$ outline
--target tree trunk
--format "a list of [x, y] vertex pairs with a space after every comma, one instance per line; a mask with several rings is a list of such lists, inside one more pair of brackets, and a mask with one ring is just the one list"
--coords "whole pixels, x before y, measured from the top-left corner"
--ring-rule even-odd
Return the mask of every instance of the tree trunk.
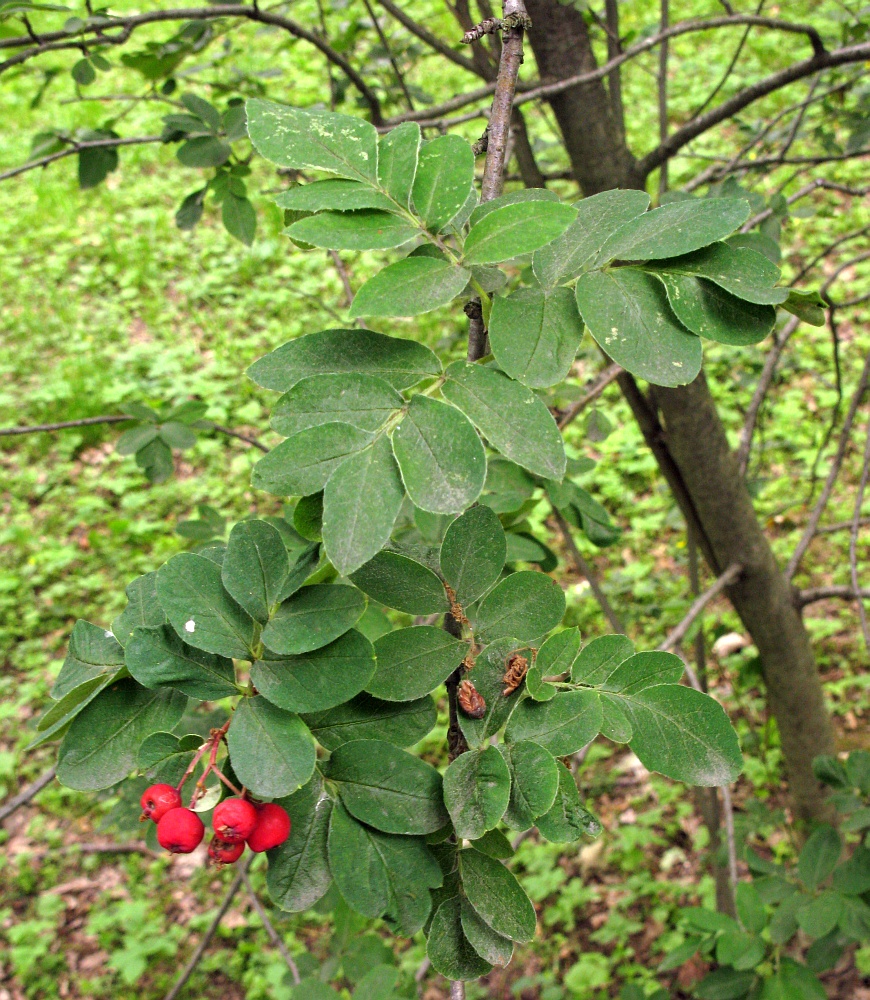
[[[770, 708], [779, 726], [787, 774], [796, 815], [803, 819], [828, 818], [829, 809], [824, 788], [811, 773], [812, 757], [833, 751], [834, 737], [808, 636], [792, 601], [790, 587], [778, 567], [739, 472], [703, 373], [691, 385], [674, 389], [655, 388], [653, 397], [664, 417], [664, 427], [630, 375], [621, 376], [620, 385], [648, 443], [710, 567], [717, 575], [731, 563], [741, 563], [746, 571], [727, 592], [759, 651]], [[604, 84], [599, 81], [569, 89], [550, 100], [577, 180], [586, 195], [613, 188], [644, 187], [635, 159], [622, 140]], [[596, 66], [586, 25], [578, 10], [551, 0], [525, 0], [534, 25], [528, 34], [542, 78], [556, 81]]]

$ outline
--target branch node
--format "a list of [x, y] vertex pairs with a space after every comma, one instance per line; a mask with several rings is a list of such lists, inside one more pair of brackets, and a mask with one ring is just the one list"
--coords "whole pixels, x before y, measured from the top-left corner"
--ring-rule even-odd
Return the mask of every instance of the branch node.
[[509, 13], [504, 19], [493, 17], [485, 19], [465, 33], [462, 40], [463, 44], [471, 44], [481, 39], [484, 35], [495, 34], [499, 31], [506, 32], [516, 29], [528, 30], [532, 25], [531, 18], [524, 12]]

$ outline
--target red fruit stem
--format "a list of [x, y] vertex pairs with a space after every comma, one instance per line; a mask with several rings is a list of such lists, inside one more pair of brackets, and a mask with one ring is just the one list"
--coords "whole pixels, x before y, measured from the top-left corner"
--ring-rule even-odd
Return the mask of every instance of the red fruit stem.
[[179, 793], [187, 779], [193, 772], [205, 753], [209, 751], [209, 759], [201, 777], [197, 782], [190, 803], [191, 810], [205, 790], [205, 782], [208, 774], [212, 772], [237, 795], [246, 798], [247, 793], [244, 788], [240, 790], [222, 774], [216, 762], [220, 744], [225, 737], [230, 725], [232, 716], [220, 728], [212, 729], [206, 742], [199, 748], [177, 787]]

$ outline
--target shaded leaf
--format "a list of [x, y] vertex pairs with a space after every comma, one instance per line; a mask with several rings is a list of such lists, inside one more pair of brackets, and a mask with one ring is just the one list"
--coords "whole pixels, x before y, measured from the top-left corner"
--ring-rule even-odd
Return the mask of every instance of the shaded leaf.
[[424, 738], [436, 724], [437, 712], [432, 698], [428, 696], [411, 702], [393, 703], [380, 700], [362, 693], [355, 698], [332, 709], [304, 716], [304, 720], [319, 743], [328, 750], [333, 750], [350, 740], [382, 740], [403, 747], [412, 746]]
[[377, 669], [366, 690], [375, 696], [390, 701], [410, 701], [429, 693], [441, 684], [460, 664], [468, 649], [468, 644], [433, 626], [420, 625], [388, 632], [376, 640]]
[[291, 795], [308, 782], [314, 772], [315, 762], [315, 746], [310, 732], [300, 718], [273, 705], [262, 696], [243, 698], [235, 710], [226, 738], [233, 769], [239, 780], [256, 795], [270, 798]]

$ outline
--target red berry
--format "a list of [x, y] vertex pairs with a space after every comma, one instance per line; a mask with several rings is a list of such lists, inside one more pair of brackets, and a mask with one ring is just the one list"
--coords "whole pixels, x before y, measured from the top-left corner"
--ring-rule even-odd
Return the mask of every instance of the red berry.
[[216, 806], [213, 815], [213, 826], [217, 837], [227, 843], [243, 843], [251, 835], [258, 823], [258, 816], [256, 808], [248, 800], [237, 798], [227, 798]]
[[234, 843], [227, 843], [216, 836], [212, 840], [208, 849], [208, 856], [219, 865], [230, 864], [238, 860], [244, 851], [245, 847], [244, 842]]
[[199, 816], [190, 809], [182, 808], [173, 808], [164, 814], [157, 826], [157, 839], [160, 845], [172, 853], [186, 854], [194, 851], [202, 841], [204, 834], [204, 825]]
[[176, 788], [168, 784], [161, 783], [150, 786], [143, 794], [140, 801], [143, 812], [143, 816], [157, 822], [170, 810], [181, 806], [181, 796]]
[[267, 803], [259, 807], [256, 827], [247, 839], [248, 846], [253, 852], [258, 853], [266, 851], [283, 844], [289, 837], [291, 829], [291, 820], [286, 811], [280, 806], [274, 803]]

